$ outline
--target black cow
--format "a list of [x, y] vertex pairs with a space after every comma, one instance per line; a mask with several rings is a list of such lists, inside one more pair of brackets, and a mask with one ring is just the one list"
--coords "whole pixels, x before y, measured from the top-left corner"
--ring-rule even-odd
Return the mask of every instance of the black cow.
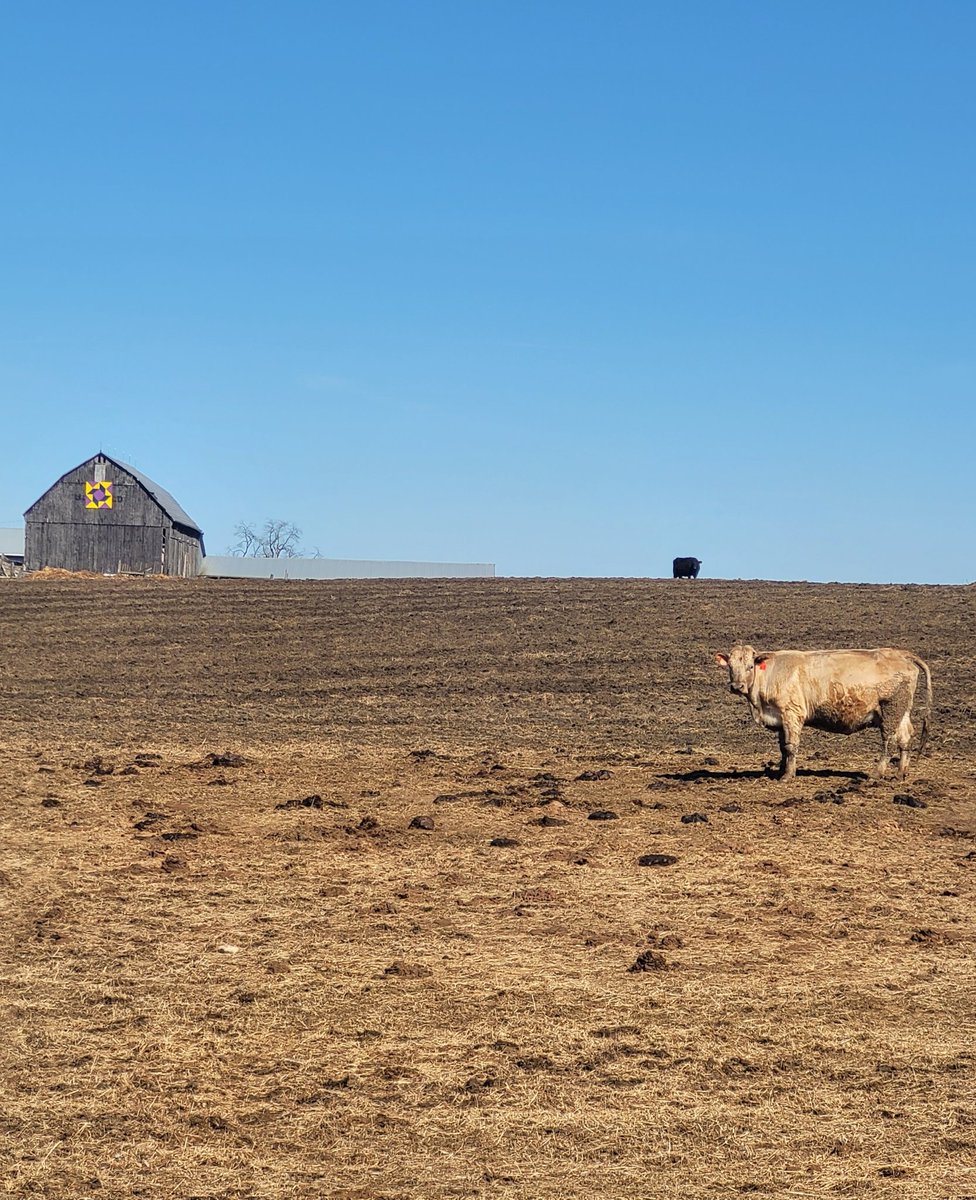
[[701, 567], [701, 561], [693, 557], [676, 557], [673, 561], [673, 578], [697, 578]]

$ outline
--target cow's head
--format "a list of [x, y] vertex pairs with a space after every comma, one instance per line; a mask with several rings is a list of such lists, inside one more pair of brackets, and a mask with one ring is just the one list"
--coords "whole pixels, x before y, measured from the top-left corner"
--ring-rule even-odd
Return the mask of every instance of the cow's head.
[[768, 656], [757, 653], [753, 647], [748, 645], [736, 645], [728, 655], [721, 653], [715, 654], [715, 662], [729, 669], [730, 689], [735, 694], [748, 695], [755, 677], [756, 668], [763, 668]]

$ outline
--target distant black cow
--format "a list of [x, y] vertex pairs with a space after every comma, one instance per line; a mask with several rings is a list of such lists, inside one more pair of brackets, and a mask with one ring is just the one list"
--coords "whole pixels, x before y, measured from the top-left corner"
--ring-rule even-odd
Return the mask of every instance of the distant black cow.
[[701, 567], [701, 561], [693, 557], [678, 557], [673, 560], [673, 578], [697, 578]]

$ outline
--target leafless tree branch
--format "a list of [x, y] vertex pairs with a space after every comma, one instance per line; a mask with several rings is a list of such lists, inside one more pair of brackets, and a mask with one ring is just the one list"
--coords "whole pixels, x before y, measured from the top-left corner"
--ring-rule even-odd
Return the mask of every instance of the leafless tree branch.
[[241, 557], [292, 558], [301, 556], [301, 530], [293, 523], [278, 519], [268, 518], [259, 531], [253, 524], [242, 521], [235, 526], [234, 533], [237, 540], [229, 549], [230, 554]]

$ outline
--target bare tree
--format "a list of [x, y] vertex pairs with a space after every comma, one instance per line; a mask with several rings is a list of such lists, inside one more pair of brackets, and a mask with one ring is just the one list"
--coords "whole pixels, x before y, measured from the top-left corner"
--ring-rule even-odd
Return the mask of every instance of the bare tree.
[[282, 520], [268, 518], [260, 529], [250, 523], [242, 521], [235, 526], [234, 533], [237, 540], [228, 550], [232, 555], [244, 557], [282, 558], [292, 558], [299, 557], [301, 553], [301, 530], [293, 523]]
[[234, 534], [237, 540], [228, 548], [228, 553], [235, 556], [246, 557], [255, 556], [255, 546], [257, 538], [257, 533], [253, 526], [243, 521], [237, 524], [234, 529]]

